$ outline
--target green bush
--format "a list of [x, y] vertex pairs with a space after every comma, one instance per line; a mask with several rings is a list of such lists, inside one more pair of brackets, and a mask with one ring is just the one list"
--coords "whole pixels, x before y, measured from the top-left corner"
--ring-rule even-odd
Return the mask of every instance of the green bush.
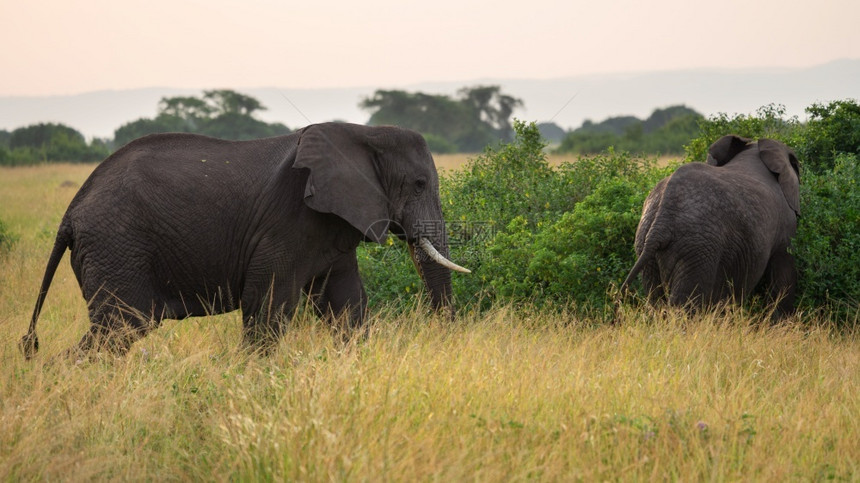
[[551, 168], [543, 152], [544, 144], [535, 125], [516, 121], [515, 126], [516, 137], [512, 143], [488, 149], [464, 168], [443, 180], [443, 205], [449, 225], [463, 223], [473, 227], [470, 236], [460, 237], [453, 229], [452, 257], [474, 271], [471, 276], [455, 276], [455, 294], [460, 303], [489, 305], [494, 300], [527, 301], [540, 305], [574, 302], [583, 309], [603, 307], [607, 286], [624, 275], [634, 262], [633, 239], [644, 199], [650, 189], [668, 170], [654, 168], [653, 162], [634, 158], [626, 153], [609, 152]]
[[[557, 177], [566, 179], [570, 195], [581, 194], [573, 208], [555, 219], [530, 227], [524, 217], [515, 218], [487, 249], [492, 258], [482, 267], [496, 297], [517, 301], [529, 301], [539, 306], [574, 303], [576, 307], [587, 310], [608, 308], [605, 295], [608, 288], [623, 279], [635, 261], [633, 242], [644, 199], [656, 182], [668, 172], [664, 169], [655, 169], [651, 163], [621, 154], [581, 160], [582, 170], [576, 169], [578, 163], [562, 167]], [[598, 175], [609, 166], [617, 168], [614, 175]]]
[[[494, 301], [529, 302], [543, 306], [572, 303], [584, 310], [605, 308], [606, 288], [622, 279], [635, 260], [633, 241], [644, 199], [655, 183], [669, 172], [670, 168], [657, 169], [652, 162], [612, 151], [553, 168], [548, 164], [544, 150], [545, 145], [535, 124], [515, 121], [515, 139], [510, 143], [487, 148], [484, 153], [469, 161], [464, 168], [444, 176], [441, 182], [441, 197], [448, 228], [452, 260], [473, 270], [471, 275], [454, 274], [454, 294], [458, 304], [467, 308], [488, 308]], [[404, 243], [390, 239], [386, 245], [364, 244], [359, 249], [359, 263], [372, 305], [388, 304], [401, 305], [423, 295], [423, 287], [411, 263]]]
[[[492, 283], [500, 270], [512, 270], [522, 258], [517, 255], [523, 247], [522, 243], [506, 243], [495, 239], [503, 235], [512, 222], [525, 225], [530, 233], [572, 208], [575, 203], [566, 193], [561, 176], [549, 165], [544, 150], [546, 145], [534, 123], [528, 124], [514, 120], [515, 139], [511, 143], [488, 147], [481, 155], [469, 161], [462, 169], [449, 174], [441, 180], [441, 195], [444, 214], [448, 223], [452, 259], [472, 270], [472, 274], [467, 276], [455, 275], [455, 296], [460, 304], [469, 305], [479, 303], [485, 308], [497, 297], [496, 290]], [[504, 260], [512, 260], [513, 265], [506, 264]]]
[[805, 309], [828, 308], [842, 316], [856, 315], [860, 301], [860, 166], [857, 155], [841, 154], [835, 157], [833, 170], [818, 174], [810, 172], [803, 177], [801, 187], [801, 216], [793, 245], [799, 276], [799, 303]]
[[860, 104], [854, 100], [841, 100], [823, 104], [814, 104], [805, 110], [810, 116], [802, 136], [802, 141], [796, 147], [796, 151], [799, 157], [804, 160], [804, 167], [820, 172], [832, 168], [839, 153], [844, 153], [860, 155]]
[[532, 285], [534, 296], [542, 295], [547, 301], [558, 302], [572, 301], [581, 307], [594, 308], [605, 307], [607, 288], [622, 281], [636, 260], [633, 246], [634, 238], [644, 200], [653, 185], [654, 170], [640, 176], [622, 177], [604, 181], [570, 212], [566, 213], [557, 221], [538, 233], [535, 238], [533, 257], [529, 264], [527, 273]]

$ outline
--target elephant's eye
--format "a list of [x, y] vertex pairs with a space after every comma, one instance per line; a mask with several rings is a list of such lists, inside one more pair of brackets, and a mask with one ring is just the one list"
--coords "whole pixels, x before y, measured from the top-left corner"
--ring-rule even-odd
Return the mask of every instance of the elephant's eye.
[[416, 193], [418, 193], [422, 192], [426, 188], [427, 182], [425, 179], [421, 178], [417, 179], [414, 183]]

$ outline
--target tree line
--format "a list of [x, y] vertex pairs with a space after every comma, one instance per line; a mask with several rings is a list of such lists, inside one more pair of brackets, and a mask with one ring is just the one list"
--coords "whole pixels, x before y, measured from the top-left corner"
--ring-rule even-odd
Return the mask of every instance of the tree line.
[[433, 152], [441, 153], [456, 152], [478, 152], [491, 144], [511, 141], [513, 133], [511, 117], [515, 109], [523, 105], [522, 100], [503, 93], [500, 86], [477, 86], [460, 89], [455, 97], [397, 90], [378, 90], [371, 96], [363, 99], [358, 105], [371, 113], [368, 125], [394, 125], [415, 130], [423, 134]]
[[[89, 162], [102, 160], [117, 148], [143, 135], [164, 132], [187, 132], [234, 140], [252, 139], [290, 133], [290, 129], [282, 123], [266, 123], [255, 116], [267, 108], [256, 98], [231, 90], [204, 90], [201, 96], [167, 97], [160, 99], [155, 118], [141, 118], [124, 124], [115, 130], [112, 139], [93, 139], [88, 142], [80, 132], [64, 124], [41, 123], [9, 131], [0, 130], [0, 166], [60, 161]], [[379, 90], [360, 100], [359, 107], [369, 113], [368, 125], [394, 125], [415, 130], [423, 134], [433, 153], [480, 152], [490, 146], [510, 142], [513, 136], [512, 117], [515, 110], [523, 106], [523, 101], [502, 91], [499, 85], [480, 85], [461, 89], [453, 96], [396, 90]], [[551, 122], [537, 125], [540, 133], [558, 153], [597, 154], [613, 147], [617, 150], [641, 154], [679, 154], [690, 141], [699, 135], [703, 116], [692, 109], [680, 105], [657, 109], [645, 121], [629, 116], [611, 117], [601, 122], [585, 121], [582, 126], [569, 132]]]
[[200, 97], [190, 96], [167, 97], [160, 99], [155, 118], [141, 118], [124, 124], [115, 130], [113, 139], [94, 139], [88, 142], [80, 132], [68, 126], [54, 123], [41, 123], [8, 131], [0, 130], [0, 165], [20, 165], [47, 162], [92, 162], [102, 160], [113, 151], [134, 139], [153, 133], [176, 132], [196, 133], [225, 139], [238, 140], [259, 138], [289, 133], [289, 129], [282, 123], [267, 123], [256, 118], [255, 114], [266, 109], [256, 98], [231, 90], [206, 90]]
[[267, 109], [256, 98], [230, 90], [206, 90], [201, 97], [178, 97], [162, 98], [158, 106], [158, 115], [153, 119], [143, 118], [127, 123], [115, 130], [114, 145], [118, 147], [144, 135], [160, 132], [186, 132], [233, 140], [243, 140], [287, 134], [291, 131], [282, 123], [267, 123], [256, 118], [254, 114]]

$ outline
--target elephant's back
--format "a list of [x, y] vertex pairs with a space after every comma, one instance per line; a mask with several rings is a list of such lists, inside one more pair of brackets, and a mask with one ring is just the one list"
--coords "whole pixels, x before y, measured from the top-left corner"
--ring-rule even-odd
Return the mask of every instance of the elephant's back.
[[683, 260], [693, 260], [704, 263], [715, 263], [722, 267], [732, 267], [749, 264], [748, 258], [754, 258], [759, 254], [751, 254], [749, 246], [765, 246], [769, 243], [762, 239], [762, 234], [775, 230], [776, 218], [761, 216], [761, 207], [751, 201], [749, 194], [749, 183], [722, 168], [699, 163], [691, 163], [681, 167], [671, 177], [665, 188], [658, 222], [670, 233], [672, 255]]
[[[653, 217], [654, 230], [667, 240], [663, 245], [673, 245], [673, 252], [685, 252], [687, 246], [693, 253], [702, 246], [707, 246], [719, 240], [728, 245], [743, 243], [744, 237], [751, 236], [757, 222], [751, 218], [752, 212], [739, 195], [737, 181], [723, 175], [719, 168], [702, 163], [691, 163], [682, 166], [668, 178], [663, 188], [661, 197]], [[685, 254], [682, 256], [695, 256], [692, 254]]]
[[680, 167], [669, 177], [663, 190], [661, 205], [676, 208], [682, 212], [700, 216], [714, 216], [719, 213], [728, 213], [743, 209], [739, 194], [741, 187], [741, 180], [736, 178], [730, 173], [723, 169], [702, 163], [689, 163]]
[[81, 188], [69, 209], [88, 210], [106, 203], [125, 203], [131, 199], [180, 204], [215, 203], [216, 206], [227, 201], [253, 196], [255, 188], [260, 186], [273, 175], [296, 142], [291, 135], [250, 141], [230, 141], [190, 133], [164, 133], [145, 136], [130, 142], [111, 155], [96, 168]]
[[770, 184], [750, 176], [745, 172], [710, 165], [703, 163], [689, 163], [680, 167], [669, 178], [664, 191], [663, 204], [700, 217], [702, 222], [718, 222], [737, 226], [739, 224], [755, 225], [761, 222], [752, 214], [765, 210], [772, 211], [771, 218], [779, 218], [779, 206], [771, 206], [770, 199], [781, 199], [776, 182]]
[[164, 180], [181, 179], [187, 175], [191, 181], [198, 176], [220, 174], [235, 178], [250, 177], [256, 175], [264, 175], [282, 160], [296, 143], [295, 136], [284, 136], [246, 141], [231, 141], [190, 133], [160, 133], [142, 137], [130, 142], [111, 155], [94, 172], [92, 178], [100, 178], [99, 182], [135, 181], [126, 179], [142, 173], [152, 177], [160, 177]]
[[130, 142], [99, 165], [84, 184], [70, 205], [63, 222], [73, 229], [76, 245], [101, 245], [108, 239], [116, 240], [146, 237], [176, 244], [195, 238], [202, 245], [218, 244], [231, 239], [236, 231], [253, 222], [254, 210], [259, 207], [261, 194], [289, 151], [292, 138], [286, 136], [252, 141], [228, 141], [192, 134], [171, 133], [150, 135]]

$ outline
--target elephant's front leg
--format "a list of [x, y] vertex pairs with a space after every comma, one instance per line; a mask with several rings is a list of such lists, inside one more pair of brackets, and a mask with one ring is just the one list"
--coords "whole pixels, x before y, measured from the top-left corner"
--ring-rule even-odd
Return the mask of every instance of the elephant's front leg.
[[300, 289], [294, 280], [285, 280], [283, 276], [273, 274], [266, 277], [251, 278], [245, 285], [241, 299], [243, 318], [243, 345], [247, 348], [257, 351], [268, 352], [278, 343], [291, 316], [296, 309], [300, 294]]
[[319, 315], [333, 320], [345, 317], [350, 329], [357, 328], [363, 323], [367, 305], [367, 297], [360, 277], [355, 252], [342, 254], [333, 264], [328, 271], [317, 277], [307, 291], [312, 300]]

